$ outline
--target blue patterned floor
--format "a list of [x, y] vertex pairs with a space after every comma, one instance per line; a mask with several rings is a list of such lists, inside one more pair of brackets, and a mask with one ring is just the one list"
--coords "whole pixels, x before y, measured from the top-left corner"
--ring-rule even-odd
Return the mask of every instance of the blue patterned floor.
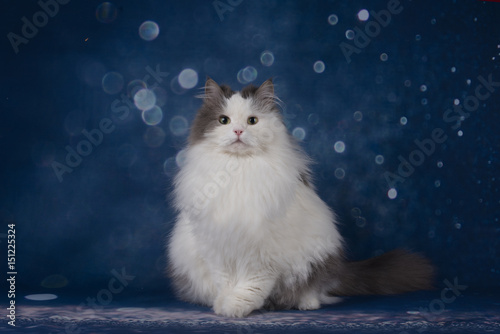
[[[2, 328], [2, 332], [43, 333], [201, 333], [207, 332], [248, 334], [253, 333], [391, 333], [403, 334], [424, 333], [500, 333], [500, 301], [498, 294], [490, 293], [479, 294], [469, 293], [453, 300], [451, 291], [443, 296], [438, 290], [391, 297], [368, 297], [350, 298], [339, 304], [326, 307], [316, 311], [255, 312], [250, 317], [243, 319], [222, 318], [213, 314], [210, 309], [179, 302], [174, 300], [162, 300], [159, 296], [149, 297], [121, 298], [98, 310], [87, 307], [77, 307], [85, 298], [60, 298], [56, 300], [43, 302], [23, 301], [19, 307], [16, 328], [10, 326]], [[432, 308], [436, 311], [425, 311]]]

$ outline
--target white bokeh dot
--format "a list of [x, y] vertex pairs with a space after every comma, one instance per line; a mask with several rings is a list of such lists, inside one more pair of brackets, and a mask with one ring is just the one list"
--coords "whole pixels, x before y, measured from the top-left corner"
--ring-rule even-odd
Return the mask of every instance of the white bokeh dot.
[[375, 160], [376, 164], [380, 165], [384, 163], [384, 157], [381, 155], [377, 155], [375, 158]]
[[272, 66], [274, 62], [274, 56], [272, 52], [270, 51], [265, 51], [261, 53], [260, 60], [263, 66]]
[[325, 65], [323, 61], [319, 60], [314, 63], [313, 68], [316, 73], [323, 73], [325, 69]]
[[364, 9], [363, 9], [358, 12], [357, 16], [360, 21], [367, 21], [370, 15], [369, 14], [368, 10]]
[[331, 25], [336, 25], [338, 22], [338, 16], [334, 14], [332, 14], [328, 16], [328, 23]]
[[299, 127], [296, 127], [292, 132], [293, 137], [300, 141], [304, 140], [306, 136], [306, 132], [303, 128]]
[[178, 81], [180, 86], [185, 89], [190, 89], [196, 86], [198, 82], [198, 73], [194, 70], [190, 68], [189, 68], [182, 70], [178, 77]]
[[140, 25], [139, 30], [139, 34], [142, 39], [147, 41], [151, 41], [157, 38], [159, 34], [159, 27], [157, 23], [152, 21], [145, 21]]
[[338, 141], [336, 142], [335, 142], [334, 146], [334, 150], [338, 153], [343, 153], [345, 150], [345, 143], [342, 141]]
[[154, 107], [156, 103], [156, 97], [153, 91], [149, 89], [140, 89], [134, 96], [134, 103], [138, 109], [142, 110], [146, 110], [150, 109]]
[[359, 122], [360, 121], [363, 119], [363, 115], [361, 111], [356, 111], [355, 113], [354, 111], [353, 117], [355, 120]]
[[394, 188], [390, 188], [387, 194], [387, 195], [389, 199], [395, 199], [397, 196], [397, 190]]

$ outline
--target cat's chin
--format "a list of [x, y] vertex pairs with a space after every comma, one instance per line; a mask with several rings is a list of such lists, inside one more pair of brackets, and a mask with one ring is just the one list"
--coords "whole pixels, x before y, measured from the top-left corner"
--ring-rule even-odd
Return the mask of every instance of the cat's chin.
[[249, 145], [239, 140], [237, 140], [224, 148], [224, 151], [229, 154], [233, 155], [244, 156], [253, 155], [251, 154], [255, 153], [253, 148]]

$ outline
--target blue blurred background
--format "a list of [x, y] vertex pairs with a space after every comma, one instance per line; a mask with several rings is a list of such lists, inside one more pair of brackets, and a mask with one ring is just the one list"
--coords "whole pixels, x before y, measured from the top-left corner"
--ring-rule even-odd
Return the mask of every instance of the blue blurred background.
[[[498, 291], [500, 279], [500, 219], [499, 135], [500, 73], [499, 3], [469, 0], [417, 1], [258, 1], [242, 0], [200, 1], [93, 1], [43, 0], [39, 2], [6, 0], [2, 17], [0, 108], [0, 188], [1, 245], [6, 253], [7, 223], [16, 223], [17, 287], [22, 295], [47, 292], [61, 296], [78, 291], [87, 296], [108, 285], [112, 269], [135, 276], [126, 289], [143, 294], [156, 293], [171, 296], [168, 280], [164, 276], [164, 244], [175, 215], [168, 201], [172, 178], [181, 162], [190, 123], [202, 101], [195, 98], [207, 75], [238, 90], [250, 83], [258, 84], [273, 76], [277, 95], [285, 102], [285, 124], [315, 161], [314, 174], [321, 197], [339, 214], [351, 259], [364, 259], [401, 246], [426, 254], [438, 267], [437, 287], [454, 278], [474, 290]], [[426, 143], [423, 150], [414, 141]]]

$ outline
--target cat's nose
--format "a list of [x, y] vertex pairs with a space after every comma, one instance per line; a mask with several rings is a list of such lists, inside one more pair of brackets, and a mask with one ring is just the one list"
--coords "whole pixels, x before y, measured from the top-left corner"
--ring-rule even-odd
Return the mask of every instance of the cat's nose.
[[243, 130], [239, 129], [235, 129], [234, 132], [238, 137], [243, 133]]

